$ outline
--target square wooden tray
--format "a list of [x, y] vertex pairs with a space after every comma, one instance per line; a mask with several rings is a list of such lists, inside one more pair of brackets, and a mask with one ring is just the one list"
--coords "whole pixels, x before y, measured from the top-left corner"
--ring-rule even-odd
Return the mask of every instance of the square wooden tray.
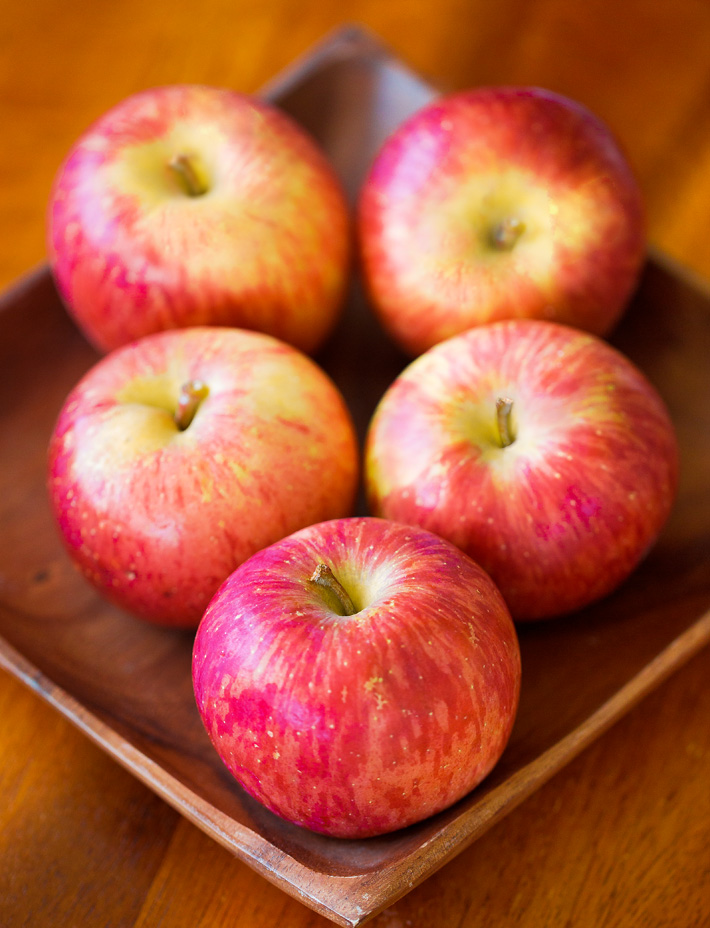
[[[191, 635], [155, 629], [104, 603], [71, 568], [52, 523], [45, 493], [45, 449], [57, 413], [70, 387], [97, 358], [62, 309], [46, 266], [30, 274], [0, 299], [0, 377], [2, 428], [0, 491], [0, 665], [28, 685], [185, 816], [268, 879], [340, 925], [357, 926], [401, 896], [469, 844], [563, 766], [642, 697], [710, 640], [710, 292], [661, 256], [650, 255], [636, 298], [612, 340], [647, 373], [667, 402], [676, 425], [683, 457], [679, 499], [666, 531], [646, 561], [615, 595], [578, 615], [520, 629], [523, 664], [522, 698], [514, 733], [503, 758], [487, 781], [453, 808], [407, 830], [381, 838], [351, 842], [324, 838], [283, 822], [250, 799], [227, 774], [204, 734], [193, 700], [190, 676]], [[435, 94], [431, 86], [400, 64], [374, 39], [356, 28], [335, 33], [264, 91], [308, 128], [328, 152], [353, 200], [370, 159], [388, 131]], [[382, 392], [406, 362], [379, 330], [355, 281], [342, 325], [319, 359], [337, 382], [350, 405], [361, 435]]]

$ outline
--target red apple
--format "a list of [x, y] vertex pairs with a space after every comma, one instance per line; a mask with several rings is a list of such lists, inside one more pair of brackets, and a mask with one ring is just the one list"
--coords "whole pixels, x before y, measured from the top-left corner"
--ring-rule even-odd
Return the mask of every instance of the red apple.
[[114, 351], [92, 368], [71, 392], [59, 416], [49, 447], [49, 490], [58, 525], [70, 555], [86, 577], [108, 598], [135, 614], [160, 624], [196, 628], [213, 593], [234, 568], [257, 550], [314, 521], [350, 514], [358, 478], [358, 453], [353, 425], [338, 389], [313, 361], [293, 348], [269, 336], [237, 329], [204, 327], [158, 333]]
[[472, 90], [442, 97], [416, 112], [383, 144], [362, 187], [359, 208], [359, 232], [364, 278], [373, 303], [386, 330], [405, 351], [415, 356], [442, 340], [479, 324], [510, 318], [542, 318], [601, 334], [609, 332], [625, 307], [637, 281], [645, 251], [642, 199], [636, 180], [609, 129], [583, 106], [560, 95], [536, 88], [500, 87]]
[[61, 296], [87, 336], [100, 350], [110, 350], [136, 338], [164, 329], [202, 325], [224, 325], [264, 331], [312, 353], [333, 329], [341, 307], [349, 261], [349, 221], [340, 184], [315, 143], [287, 115], [254, 98], [223, 89], [191, 85], [158, 87], [132, 96], [105, 114], [77, 142], [59, 171], [51, 196], [48, 233], [50, 261]]
[[227, 580], [210, 604], [198, 630], [193, 651], [193, 680], [197, 704], [208, 734], [226, 766], [250, 794], [280, 816], [318, 832], [339, 837], [366, 837], [404, 827], [449, 806], [476, 786], [493, 769], [509, 738], [519, 698], [520, 656], [514, 627], [501, 595], [487, 575], [457, 548], [428, 532], [376, 519], [355, 517], [311, 526], [254, 555]]
[[500, 588], [515, 619], [537, 619], [574, 611], [610, 592], [631, 573], [657, 537], [670, 512], [677, 484], [678, 450], [673, 426], [660, 396], [634, 364], [598, 337], [568, 327], [536, 320], [513, 320], [474, 328], [432, 348], [409, 365], [387, 391], [376, 410], [366, 440], [365, 476], [372, 513], [432, 530], [458, 545], [487, 570]]

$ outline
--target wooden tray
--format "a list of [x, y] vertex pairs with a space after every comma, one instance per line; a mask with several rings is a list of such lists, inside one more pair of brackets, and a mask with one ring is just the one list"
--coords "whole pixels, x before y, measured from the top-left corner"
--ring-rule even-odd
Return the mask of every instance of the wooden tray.
[[[72, 569], [57, 539], [45, 496], [45, 451], [54, 419], [69, 388], [97, 358], [61, 308], [46, 267], [36, 270], [3, 297], [0, 307], [1, 472], [0, 508], [0, 665], [21, 679], [196, 825], [284, 890], [341, 925], [357, 926], [412, 888], [475, 839], [556, 772], [653, 687], [710, 641], [710, 293], [660, 256], [650, 256], [637, 297], [612, 340], [637, 361], [665, 397], [677, 427], [683, 456], [679, 500], [666, 531], [645, 563], [613, 597], [573, 617], [520, 629], [524, 677], [519, 716], [508, 748], [489, 780], [453, 808], [419, 825], [383, 838], [352, 842], [324, 838], [282, 822], [246, 796], [224, 770], [202, 728], [193, 701], [190, 678], [191, 635], [157, 630], [102, 602]], [[354, 198], [367, 163], [386, 133], [433, 94], [432, 88], [398, 63], [374, 39], [350, 28], [335, 34], [265, 91], [311, 130], [328, 152]], [[320, 359], [344, 391], [362, 435], [376, 401], [406, 361], [379, 331], [355, 282], [343, 324]]]

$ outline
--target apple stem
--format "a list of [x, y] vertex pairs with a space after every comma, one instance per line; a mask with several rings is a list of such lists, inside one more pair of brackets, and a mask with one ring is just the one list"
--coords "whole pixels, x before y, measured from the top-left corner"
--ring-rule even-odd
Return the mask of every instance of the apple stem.
[[493, 228], [490, 235], [491, 243], [496, 249], [508, 251], [513, 248], [525, 230], [525, 225], [523, 221], [515, 217], [505, 218]]
[[199, 380], [189, 380], [181, 387], [176, 410], [174, 416], [175, 422], [179, 430], [184, 431], [190, 424], [193, 420], [198, 408], [208, 395], [209, 389], [203, 381]]
[[185, 192], [192, 197], [197, 197], [206, 193], [209, 188], [207, 184], [200, 175], [194, 160], [185, 154], [181, 153], [172, 158], [168, 163], [168, 167], [176, 174], [180, 181]]
[[505, 448], [513, 443], [514, 439], [511, 426], [511, 416], [513, 405], [512, 399], [505, 397], [497, 398], [496, 404], [497, 424], [500, 443], [501, 447]]
[[323, 563], [319, 563], [314, 572], [310, 578], [310, 582], [327, 591], [330, 595], [330, 599], [337, 607], [335, 610], [339, 615], [346, 616], [354, 615], [358, 611], [348, 593], [335, 576], [330, 567]]

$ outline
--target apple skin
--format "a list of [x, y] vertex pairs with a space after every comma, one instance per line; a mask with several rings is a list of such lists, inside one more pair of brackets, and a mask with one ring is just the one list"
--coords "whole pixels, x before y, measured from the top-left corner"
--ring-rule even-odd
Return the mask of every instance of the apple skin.
[[[373, 305], [385, 329], [404, 351], [414, 357], [438, 342], [474, 326], [508, 318], [540, 318], [567, 324], [600, 335], [607, 334], [621, 315], [637, 282], [645, 254], [645, 224], [642, 194], [627, 161], [609, 129], [583, 106], [556, 93], [533, 87], [489, 87], [454, 93], [433, 101], [404, 122], [381, 147], [364, 182], [358, 204], [358, 235], [363, 277]], [[494, 239], [505, 223], [522, 223], [514, 234], [494, 245]]]
[[[359, 473], [359, 453], [353, 425], [339, 391], [319, 367], [299, 351], [267, 335], [228, 328], [195, 328], [153, 334], [110, 353], [89, 370], [66, 398], [49, 445], [49, 493], [55, 518], [70, 556], [86, 578], [108, 599], [138, 616], [160, 625], [195, 629], [212, 595], [237, 565], [259, 549], [311, 522], [348, 515], [353, 508]], [[182, 385], [198, 377], [210, 390], [187, 428], [180, 430], [173, 417]]]
[[[104, 352], [150, 333], [170, 328], [206, 325], [222, 325], [264, 331], [313, 354], [329, 335], [339, 317], [349, 269], [351, 234], [348, 210], [339, 181], [315, 142], [286, 114], [257, 99], [225, 89], [194, 85], [171, 85], [152, 89], [131, 96], [105, 114], [76, 142], [56, 176], [50, 199], [48, 221], [48, 256], [61, 297], [89, 341]], [[189, 158], [208, 188], [203, 195], [190, 196], [168, 163], [179, 155]]]
[[[402, 828], [445, 808], [474, 788], [493, 768], [508, 741], [519, 701], [520, 655], [515, 629], [500, 592], [481, 568], [448, 542], [420, 529], [365, 517], [334, 520], [308, 527], [254, 555], [233, 573], [212, 600], [198, 629], [193, 648], [193, 681], [197, 706], [209, 736], [228, 769], [251, 795], [281, 817], [320, 833], [343, 838], [362, 838]], [[341, 616], [310, 578], [318, 564], [325, 563], [348, 591], [358, 612]]]
[[[678, 480], [678, 449], [674, 428], [659, 394], [633, 363], [598, 337], [558, 324], [535, 320], [511, 320], [474, 328], [437, 345], [411, 363], [386, 392], [375, 411], [365, 442], [365, 480], [369, 509], [373, 514], [430, 529], [458, 545], [487, 570], [502, 592], [515, 620], [542, 619], [575, 611], [611, 592], [632, 572], [655, 541], [672, 508]], [[512, 399], [512, 444], [500, 446], [496, 409], [497, 398]]]

